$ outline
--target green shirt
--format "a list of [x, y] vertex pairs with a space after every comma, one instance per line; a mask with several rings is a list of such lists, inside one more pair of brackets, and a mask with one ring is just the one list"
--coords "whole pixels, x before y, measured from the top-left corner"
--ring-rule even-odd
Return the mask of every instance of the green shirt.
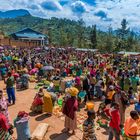
[[6, 82], [6, 88], [13, 88], [14, 86], [14, 77], [12, 76], [8, 78]]
[[77, 71], [76, 72], [76, 76], [81, 76], [82, 74], [82, 70], [81, 69]]

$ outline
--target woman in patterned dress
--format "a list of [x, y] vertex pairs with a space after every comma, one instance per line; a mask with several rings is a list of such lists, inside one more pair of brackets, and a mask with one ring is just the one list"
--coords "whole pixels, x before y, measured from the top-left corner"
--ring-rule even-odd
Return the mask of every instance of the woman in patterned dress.
[[11, 128], [7, 125], [7, 121], [5, 115], [4, 116], [1, 112], [0, 114], [0, 140], [13, 140], [13, 139], [9, 132], [9, 128]]
[[3, 94], [3, 92], [4, 91], [0, 90], [0, 114], [1, 112], [4, 116], [5, 114], [7, 125], [11, 124], [10, 123], [10, 122], [8, 110], [8, 104]]

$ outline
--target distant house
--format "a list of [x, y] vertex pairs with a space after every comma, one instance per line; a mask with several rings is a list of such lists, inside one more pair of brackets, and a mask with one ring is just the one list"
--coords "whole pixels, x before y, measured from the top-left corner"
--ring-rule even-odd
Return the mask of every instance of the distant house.
[[12, 38], [14, 40], [22, 43], [23, 42], [27, 44], [29, 45], [27, 46], [33, 46], [34, 43], [34, 46], [42, 46], [46, 45], [47, 42], [48, 44], [48, 37], [41, 33], [33, 30], [29, 28], [25, 28], [25, 29], [19, 31], [11, 34], [9, 35], [11, 39]]

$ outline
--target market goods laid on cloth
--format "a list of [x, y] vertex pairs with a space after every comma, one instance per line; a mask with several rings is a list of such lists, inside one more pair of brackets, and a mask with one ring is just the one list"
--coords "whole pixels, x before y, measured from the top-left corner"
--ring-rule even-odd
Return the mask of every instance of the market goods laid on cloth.
[[51, 82], [47, 81], [49, 80], [43, 79], [35, 85], [35, 89], [36, 89], [39, 90], [37, 89], [44, 87], [42, 88], [46, 88], [46, 89], [50, 86]]

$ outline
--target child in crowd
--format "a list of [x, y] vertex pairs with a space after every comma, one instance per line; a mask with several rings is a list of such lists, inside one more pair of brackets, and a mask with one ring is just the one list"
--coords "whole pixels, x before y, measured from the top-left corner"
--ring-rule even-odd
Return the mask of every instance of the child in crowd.
[[95, 133], [94, 127], [95, 127], [94, 121], [95, 117], [95, 112], [93, 110], [89, 110], [87, 113], [88, 117], [84, 122], [83, 127], [83, 140], [97, 140]]
[[109, 125], [110, 129], [109, 132], [109, 136], [108, 140], [113, 140], [113, 136], [114, 138], [114, 135], [116, 140], [120, 140], [120, 125], [121, 121], [120, 120], [119, 105], [118, 103], [112, 103], [109, 113], [109, 115], [111, 119]]

